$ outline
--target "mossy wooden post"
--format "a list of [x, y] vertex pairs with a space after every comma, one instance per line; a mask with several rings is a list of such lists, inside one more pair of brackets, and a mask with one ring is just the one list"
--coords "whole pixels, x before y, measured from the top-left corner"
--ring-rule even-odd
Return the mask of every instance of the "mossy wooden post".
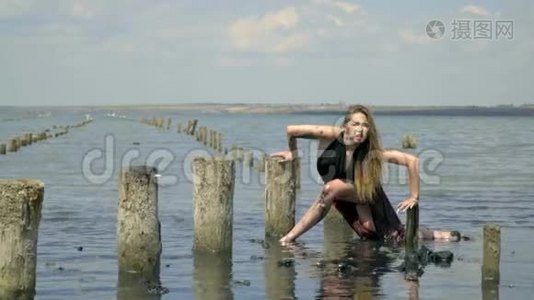
[[38, 231], [44, 192], [44, 184], [37, 180], [0, 180], [0, 299], [33, 299], [35, 292], [37, 251]]
[[483, 256], [482, 275], [482, 279], [483, 283], [493, 283], [498, 284], [500, 280], [500, 245], [500, 226], [496, 224], [488, 224], [484, 225], [483, 232], [484, 241], [483, 242]]
[[405, 235], [405, 264], [406, 268], [405, 279], [412, 281], [417, 281], [418, 277], [417, 273], [418, 273], [419, 266], [416, 252], [418, 248], [418, 237], [419, 215], [419, 208], [418, 203], [411, 208], [407, 210], [406, 232]]
[[233, 222], [233, 200], [235, 177], [235, 169], [233, 161], [222, 157], [209, 158], [201, 157], [195, 157], [192, 162], [193, 180], [193, 202], [194, 224], [194, 250], [204, 252], [232, 252]]
[[218, 134], [217, 147], [217, 148], [219, 152], [223, 152], [223, 148], [222, 144], [223, 140], [223, 134], [219, 132]]
[[31, 145], [33, 142], [33, 137], [32, 133], [26, 133], [25, 136], [26, 137], [27, 145]]
[[6, 144], [0, 144], [0, 155], [5, 155], [6, 153]]
[[253, 166], [253, 158], [254, 160], [253, 152], [249, 150], [245, 150], [243, 153], [243, 168], [249, 168]]
[[191, 135], [193, 136], [195, 133], [196, 125], [197, 127], [198, 120], [195, 119], [195, 120], [190, 121], [190, 123], [188, 129], [188, 133], [186, 134]]
[[7, 152], [17, 152], [18, 150], [18, 142], [16, 138], [15, 138], [8, 140], [7, 148]]
[[158, 188], [156, 179], [157, 169], [153, 167], [143, 166], [132, 166], [121, 170], [119, 181], [119, 199], [117, 217], [117, 233], [118, 247], [119, 273], [137, 273], [140, 277], [151, 280], [159, 280], [160, 262], [160, 257], [162, 249], [160, 231], [160, 223], [158, 219]]
[[294, 160], [283, 160], [277, 157], [271, 157], [266, 160], [265, 174], [266, 178], [265, 207], [265, 236], [280, 237], [286, 234], [295, 224], [295, 201], [296, 197], [295, 174], [295, 167]]

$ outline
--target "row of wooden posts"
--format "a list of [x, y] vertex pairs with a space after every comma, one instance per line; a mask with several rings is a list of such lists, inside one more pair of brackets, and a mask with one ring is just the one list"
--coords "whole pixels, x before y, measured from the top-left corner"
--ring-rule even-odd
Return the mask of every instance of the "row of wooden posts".
[[0, 142], [0, 155], [5, 155], [8, 153], [13, 152], [11, 153], [17, 152], [20, 148], [32, 145], [32, 144], [52, 138], [58, 137], [64, 135], [68, 133], [70, 128], [82, 127], [86, 125], [92, 121], [92, 119], [86, 120], [74, 125], [62, 126], [55, 126], [51, 129], [46, 129], [40, 132], [36, 133], [25, 133], [19, 136], [14, 137], [8, 140], [6, 144]]
[[[150, 280], [158, 281], [162, 246], [158, 208], [158, 198], [157, 169], [147, 166], [128, 167], [121, 171], [119, 181], [119, 198], [117, 220], [118, 261], [120, 273], [137, 275]], [[38, 229], [44, 192], [44, 184], [37, 180], [0, 180], [0, 228], [2, 240], [0, 244], [0, 298], [11, 293], [34, 293]], [[194, 251], [201, 253], [214, 253], [231, 255], [233, 242], [233, 202], [235, 175], [235, 161], [224, 157], [206, 158], [197, 156], [192, 163], [193, 177]], [[267, 158], [265, 169], [266, 182], [265, 193], [265, 236], [277, 238], [287, 233], [295, 224], [295, 209], [296, 191], [295, 160], [284, 161], [278, 158]], [[483, 282], [499, 282], [500, 230], [496, 225], [484, 226], [484, 256], [482, 270]], [[416, 248], [418, 217], [416, 208], [411, 210], [407, 225], [407, 254]]]
[[[223, 148], [223, 133], [216, 130], [210, 129], [206, 126], [200, 126], [200, 125], [197, 119], [187, 120], [187, 125], [177, 122], [177, 132], [188, 135], [195, 136], [197, 142], [209, 147], [221, 154], [224, 154], [226, 158], [233, 160], [238, 163], [241, 163], [242, 168], [252, 168], [261, 173], [265, 171], [266, 160], [268, 156], [265, 152], [261, 153], [255, 159], [254, 155], [255, 151], [241, 147], [233, 143], [228, 150], [227, 146]], [[163, 128], [171, 129], [172, 120], [169, 118], [167, 119], [154, 117], [150, 119], [142, 119], [141, 121], [146, 124], [159, 128]], [[301, 184], [300, 167], [300, 159], [297, 158], [294, 163], [296, 170], [296, 188], [300, 189]]]

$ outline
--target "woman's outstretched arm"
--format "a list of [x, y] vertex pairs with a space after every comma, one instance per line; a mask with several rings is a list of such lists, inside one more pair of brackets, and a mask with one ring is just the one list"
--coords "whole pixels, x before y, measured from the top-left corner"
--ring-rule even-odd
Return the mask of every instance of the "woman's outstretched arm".
[[331, 141], [335, 139], [340, 133], [342, 129], [340, 127], [324, 125], [288, 125], [287, 128], [287, 135], [289, 152], [290, 150], [295, 158], [298, 150], [297, 143], [297, 138], [317, 139], [322, 140], [327, 140]]
[[387, 150], [383, 152], [383, 157], [387, 162], [394, 163], [400, 165], [406, 166], [408, 168], [409, 178], [409, 186], [410, 196], [406, 199], [398, 204], [397, 207], [400, 211], [404, 211], [407, 209], [412, 207], [418, 202], [420, 189], [419, 164], [419, 159], [415, 156], [410, 154], [395, 150]]

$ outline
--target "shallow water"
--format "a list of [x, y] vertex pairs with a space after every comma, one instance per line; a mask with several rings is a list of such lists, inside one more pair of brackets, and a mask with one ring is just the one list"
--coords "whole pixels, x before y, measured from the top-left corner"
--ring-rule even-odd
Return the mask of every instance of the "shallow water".
[[[534, 291], [534, 260], [530, 254], [534, 244], [531, 238], [534, 232], [534, 160], [529, 157], [534, 151], [534, 120], [526, 117], [406, 116], [376, 116], [384, 147], [399, 148], [402, 134], [414, 133], [419, 147], [415, 150], [422, 162], [421, 223], [433, 228], [447, 228], [459, 230], [473, 237], [473, 241], [457, 243], [427, 242], [426, 246], [434, 250], [450, 250], [456, 257], [449, 267], [426, 265], [418, 287], [409, 285], [395, 268], [402, 263], [402, 250], [356, 240], [348, 242], [343, 232], [320, 224], [300, 238], [302, 244], [295, 249], [280, 248], [274, 242], [260, 243], [263, 238], [263, 174], [237, 167], [234, 200], [234, 239], [232, 260], [194, 255], [192, 251], [192, 197], [190, 164], [193, 157], [210, 151], [190, 136], [176, 133], [175, 123], [197, 118], [200, 124], [224, 133], [224, 146], [229, 148], [233, 144], [266, 153], [285, 149], [285, 126], [289, 124], [319, 123], [332, 124], [338, 120], [336, 115], [248, 114], [209, 114], [166, 111], [116, 111], [131, 119], [111, 118], [104, 109], [24, 109], [0, 108], [0, 140], [5, 141], [12, 136], [62, 125], [77, 124], [88, 112], [95, 118], [95, 122], [80, 128], [74, 128], [66, 135], [23, 148], [17, 153], [0, 156], [1, 178], [36, 178], [45, 182], [45, 196], [39, 233], [36, 299], [132, 299], [132, 294], [117, 293], [118, 275], [115, 232], [118, 195], [117, 178], [124, 155], [139, 149], [140, 157], [133, 161], [137, 164], [158, 163], [166, 183], [159, 188], [159, 215], [162, 227], [161, 283], [170, 293], [155, 297], [137, 295], [137, 299], [206, 299], [295, 298], [306, 299], [351, 296], [367, 299], [443, 299], [482, 299], [480, 267], [482, 258], [482, 225], [495, 222], [502, 226], [501, 279], [499, 294], [501, 299], [525, 299]], [[301, 216], [321, 188], [315, 168], [316, 144], [309, 141], [299, 141], [302, 157], [302, 186], [297, 199], [297, 217]], [[407, 196], [406, 175], [404, 170], [391, 165], [386, 175], [386, 189], [393, 206]], [[157, 129], [133, 120], [160, 116], [173, 119], [172, 130]], [[105, 165], [104, 159], [93, 159], [93, 175], [83, 174], [83, 161], [95, 148], [113, 159]], [[358, 267], [348, 274], [338, 271], [338, 264], [347, 260]], [[154, 157], [170, 155], [172, 161], [165, 169]], [[294, 258], [294, 265], [279, 267], [278, 262], [285, 258]], [[105, 136], [112, 136], [114, 148], [105, 146]]]

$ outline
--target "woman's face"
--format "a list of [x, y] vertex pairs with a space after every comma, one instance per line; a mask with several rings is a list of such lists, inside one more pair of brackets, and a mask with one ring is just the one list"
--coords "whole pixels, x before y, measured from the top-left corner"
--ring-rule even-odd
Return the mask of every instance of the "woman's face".
[[352, 145], [356, 145], [361, 143], [365, 141], [368, 137], [369, 125], [366, 115], [360, 112], [352, 114], [349, 120], [345, 125], [344, 142], [346, 146]]

